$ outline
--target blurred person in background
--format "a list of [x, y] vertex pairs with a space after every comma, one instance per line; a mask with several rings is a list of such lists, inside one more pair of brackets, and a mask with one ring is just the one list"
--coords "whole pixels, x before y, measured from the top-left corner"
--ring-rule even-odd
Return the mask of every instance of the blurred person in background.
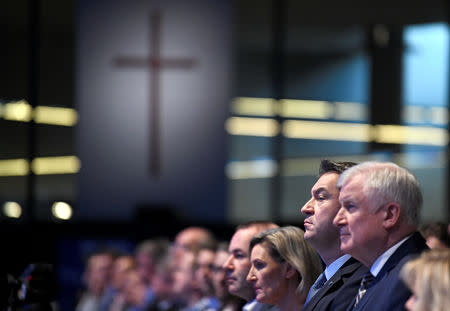
[[153, 276], [155, 272], [156, 267], [161, 260], [165, 258], [165, 253], [169, 245], [169, 240], [162, 238], [155, 238], [142, 241], [136, 247], [135, 251], [135, 255], [136, 269], [139, 274], [147, 286], [150, 288]]
[[194, 275], [197, 286], [199, 291], [202, 298], [193, 306], [192, 310], [199, 311], [217, 311], [220, 307], [220, 303], [215, 294], [213, 282], [213, 266], [216, 254], [216, 245], [210, 245], [208, 246], [202, 246], [199, 250], [196, 256], [195, 263], [195, 270]]
[[201, 247], [210, 247], [216, 245], [216, 240], [212, 232], [205, 228], [192, 226], [184, 229], [179, 232], [175, 237], [173, 245], [173, 260], [177, 261], [184, 251], [191, 251], [197, 253]]
[[99, 311], [121, 311], [125, 304], [125, 298], [123, 293], [124, 289], [124, 284], [127, 273], [135, 268], [135, 261], [133, 255], [123, 254], [117, 257], [114, 261], [112, 267], [111, 277], [110, 284], [107, 289], [105, 294], [102, 299], [100, 306]]
[[448, 234], [447, 227], [444, 223], [435, 222], [433, 223], [425, 224], [420, 226], [419, 229], [420, 232], [425, 239], [428, 247], [432, 248], [450, 248], [450, 235]]
[[151, 286], [156, 297], [155, 301], [147, 311], [173, 311], [177, 310], [176, 302], [174, 296], [172, 292], [173, 284], [173, 263], [171, 259], [171, 253], [168, 247], [165, 252], [164, 259], [160, 261], [156, 267], [154, 277], [153, 275]]
[[172, 294], [176, 305], [179, 310], [190, 310], [201, 298], [194, 275], [194, 270], [196, 255], [195, 251], [185, 250], [183, 252], [179, 253], [175, 263], [174, 262], [172, 274], [173, 280]]
[[123, 292], [125, 303], [125, 311], [146, 311], [152, 304], [156, 299], [155, 295], [149, 288], [145, 281], [140, 274], [136, 269], [132, 269], [127, 272], [124, 281], [123, 288]]
[[111, 271], [114, 258], [114, 254], [108, 250], [100, 250], [90, 255], [87, 259], [83, 276], [83, 282], [85, 286], [85, 289], [75, 308], [76, 311], [98, 311], [100, 307], [100, 303], [103, 295], [104, 295], [106, 288], [110, 281]]
[[412, 292], [412, 294], [405, 304], [406, 309], [410, 311], [444, 311], [449, 310], [450, 306], [450, 249], [445, 248], [443, 249], [435, 249], [422, 253], [420, 257], [410, 261], [404, 265], [401, 271], [401, 277]]
[[219, 243], [217, 248], [215, 257], [212, 268], [212, 278], [214, 289], [215, 294], [217, 298], [220, 302], [220, 311], [240, 311], [245, 303], [245, 300], [239, 297], [230, 294], [228, 290], [226, 275], [226, 272], [223, 266], [227, 259], [229, 255], [228, 251], [229, 245], [226, 241]]

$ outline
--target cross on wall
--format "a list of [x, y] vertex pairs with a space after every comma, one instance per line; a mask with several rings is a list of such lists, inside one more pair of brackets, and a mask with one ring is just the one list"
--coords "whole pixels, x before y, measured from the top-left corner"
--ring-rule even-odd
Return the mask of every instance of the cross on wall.
[[148, 68], [150, 73], [150, 124], [149, 149], [150, 158], [149, 162], [150, 170], [150, 174], [154, 176], [159, 176], [161, 172], [160, 121], [160, 96], [159, 92], [160, 82], [160, 71], [164, 68], [168, 68], [191, 69], [195, 64], [195, 60], [191, 58], [177, 58], [161, 57], [161, 13], [155, 10], [150, 17], [150, 51], [149, 55], [144, 57], [138, 56], [119, 56], [113, 60], [117, 67], [138, 68]]

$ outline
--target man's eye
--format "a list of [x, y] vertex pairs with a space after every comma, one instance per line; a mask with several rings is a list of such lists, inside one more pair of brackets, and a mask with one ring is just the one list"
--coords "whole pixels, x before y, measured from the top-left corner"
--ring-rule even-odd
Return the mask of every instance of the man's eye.
[[353, 203], [349, 203], [345, 205], [344, 208], [348, 210], [351, 210], [355, 208], [356, 207]]
[[240, 253], [236, 253], [235, 255], [234, 253], [234, 257], [237, 259], [241, 259], [247, 257], [245, 255]]

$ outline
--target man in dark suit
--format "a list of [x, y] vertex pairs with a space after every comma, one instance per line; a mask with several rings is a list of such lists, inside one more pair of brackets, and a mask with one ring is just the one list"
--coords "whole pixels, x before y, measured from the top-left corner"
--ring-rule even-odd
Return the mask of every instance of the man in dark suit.
[[357, 259], [370, 269], [370, 273], [364, 276], [358, 293], [349, 305], [348, 310], [392, 311], [405, 310], [404, 304], [411, 294], [399, 277], [399, 272], [404, 263], [413, 255], [418, 254], [427, 248], [425, 241], [417, 231], [422, 197], [418, 181], [411, 173], [393, 163], [367, 162], [350, 168], [339, 177], [338, 184], [340, 191], [339, 199], [341, 207], [334, 220], [334, 224], [338, 226], [340, 230], [341, 250]]
[[367, 272], [367, 268], [349, 255], [344, 254], [340, 249], [339, 229], [333, 225], [333, 220], [340, 208], [339, 197], [339, 191], [337, 187], [337, 181], [340, 174], [350, 167], [356, 165], [356, 163], [348, 162], [335, 162], [328, 160], [322, 160], [319, 171], [319, 178], [311, 190], [311, 199], [302, 207], [301, 211], [306, 217], [304, 222], [305, 228], [305, 240], [313, 246], [319, 254], [325, 265], [325, 270], [315, 283], [308, 294], [307, 301], [302, 310], [306, 311], [319, 310], [345, 310], [349, 303], [357, 293], [362, 276]]

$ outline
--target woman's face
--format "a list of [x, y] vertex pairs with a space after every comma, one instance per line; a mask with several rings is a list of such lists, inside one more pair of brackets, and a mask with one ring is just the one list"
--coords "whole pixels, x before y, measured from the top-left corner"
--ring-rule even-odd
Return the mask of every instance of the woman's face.
[[405, 308], [409, 311], [414, 311], [414, 307], [417, 301], [417, 298], [413, 293], [408, 300], [407, 300], [405, 304]]
[[258, 302], [266, 303], [276, 305], [278, 305], [286, 294], [288, 286], [288, 280], [286, 277], [287, 267], [287, 263], [280, 263], [276, 261], [270, 256], [269, 251], [264, 243], [255, 245], [251, 253], [251, 257], [250, 257], [252, 265], [246, 280], [252, 284], [256, 294], [256, 298]]
[[405, 304], [405, 308], [409, 311], [413, 311], [417, 310], [417, 303], [419, 298], [417, 294], [418, 292], [416, 286], [415, 287], [415, 288], [411, 290], [412, 292], [411, 296], [410, 297], [406, 302]]

